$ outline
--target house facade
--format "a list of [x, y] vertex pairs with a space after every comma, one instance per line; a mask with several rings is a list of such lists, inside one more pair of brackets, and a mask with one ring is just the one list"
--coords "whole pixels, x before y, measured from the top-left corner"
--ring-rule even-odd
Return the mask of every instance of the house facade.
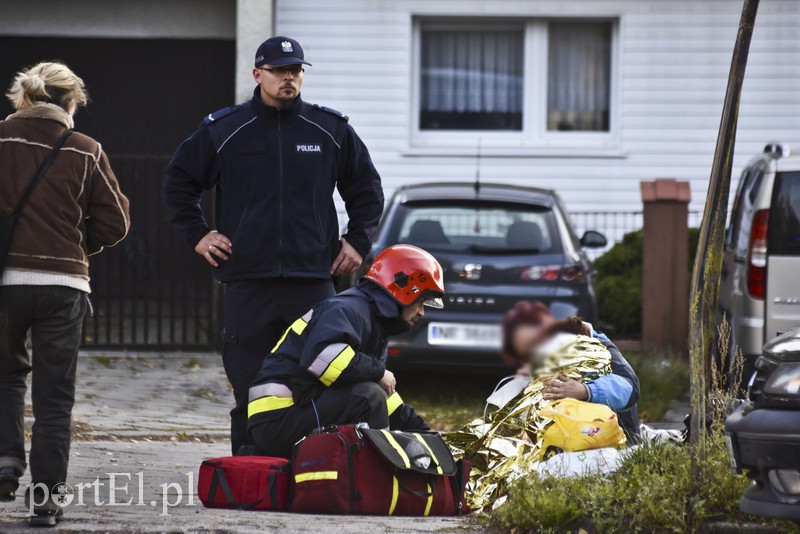
[[[571, 211], [640, 212], [640, 181], [667, 177], [690, 181], [692, 194], [691, 212], [702, 212], [742, 2], [735, 0], [502, 0], [277, 0], [274, 5], [275, 32], [298, 38], [313, 66], [306, 70], [303, 98], [344, 111], [369, 148], [389, 193], [400, 185], [428, 181], [474, 181], [478, 165], [482, 180], [557, 189]], [[749, 158], [774, 140], [800, 148], [800, 1], [767, 0], [760, 3], [741, 101], [733, 180]], [[601, 228], [617, 239], [624, 228]]]
[[[43, 59], [62, 59], [86, 80], [93, 102], [76, 117], [77, 128], [103, 142], [124, 191], [132, 199], [132, 229], [126, 241], [97, 258], [92, 267], [94, 313], [83, 332], [86, 347], [212, 349], [219, 340], [221, 296], [206, 267], [168, 228], [160, 193], [162, 174], [173, 151], [207, 113], [250, 98], [253, 87], [251, 71], [254, 51], [264, 38], [277, 34], [291, 35], [302, 43], [309, 61], [303, 88], [303, 98], [344, 112], [370, 150], [388, 195], [406, 183], [480, 180], [550, 188], [559, 191], [580, 230], [596, 228], [613, 240], [641, 226], [640, 181], [661, 178], [688, 180], [692, 191], [690, 225], [697, 226], [703, 206], [742, 0], [168, 0], [25, 0], [0, 0], [0, 83], [8, 84], [17, 70]], [[762, 0], [756, 23], [740, 108], [734, 180], [749, 158], [773, 140], [800, 148], [800, 1]], [[3, 98], [0, 117], [12, 111]]]

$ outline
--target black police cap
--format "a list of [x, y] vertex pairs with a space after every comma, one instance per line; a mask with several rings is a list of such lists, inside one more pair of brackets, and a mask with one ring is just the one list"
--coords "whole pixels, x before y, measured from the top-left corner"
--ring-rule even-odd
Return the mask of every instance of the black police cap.
[[275, 66], [281, 66], [299, 64], [312, 65], [305, 61], [303, 49], [297, 41], [291, 38], [282, 36], [277, 36], [264, 41], [259, 47], [255, 56], [255, 67], [259, 67], [265, 64]]

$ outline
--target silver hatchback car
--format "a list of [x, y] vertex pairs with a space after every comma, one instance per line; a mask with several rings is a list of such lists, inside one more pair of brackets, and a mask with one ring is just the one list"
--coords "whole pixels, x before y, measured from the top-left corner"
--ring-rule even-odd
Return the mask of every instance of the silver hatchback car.
[[752, 160], [742, 174], [737, 190], [726, 236], [720, 293], [720, 307], [730, 320], [734, 339], [730, 347], [739, 346], [745, 358], [744, 381], [748, 380], [753, 373], [755, 361], [762, 351], [762, 346], [777, 335], [800, 325], [800, 156], [791, 157], [787, 146], [768, 143], [763, 153]]

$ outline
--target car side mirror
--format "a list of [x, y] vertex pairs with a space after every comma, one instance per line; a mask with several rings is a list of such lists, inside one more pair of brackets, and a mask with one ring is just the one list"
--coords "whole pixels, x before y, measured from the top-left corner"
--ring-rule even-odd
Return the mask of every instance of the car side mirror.
[[581, 246], [587, 248], [600, 248], [605, 247], [608, 243], [607, 239], [602, 233], [592, 230], [587, 230], [583, 235], [580, 240]]

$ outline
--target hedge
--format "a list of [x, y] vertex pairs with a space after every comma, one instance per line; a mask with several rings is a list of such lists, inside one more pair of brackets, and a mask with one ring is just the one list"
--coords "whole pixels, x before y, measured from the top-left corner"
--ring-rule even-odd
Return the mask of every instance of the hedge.
[[[642, 246], [643, 230], [638, 230], [624, 235], [623, 239], [596, 260], [594, 264], [596, 269], [598, 313], [600, 326], [611, 334], [635, 337], [641, 335], [642, 293]], [[689, 228], [689, 261], [687, 267], [690, 274], [690, 278], [697, 246], [699, 232], [698, 228]]]

